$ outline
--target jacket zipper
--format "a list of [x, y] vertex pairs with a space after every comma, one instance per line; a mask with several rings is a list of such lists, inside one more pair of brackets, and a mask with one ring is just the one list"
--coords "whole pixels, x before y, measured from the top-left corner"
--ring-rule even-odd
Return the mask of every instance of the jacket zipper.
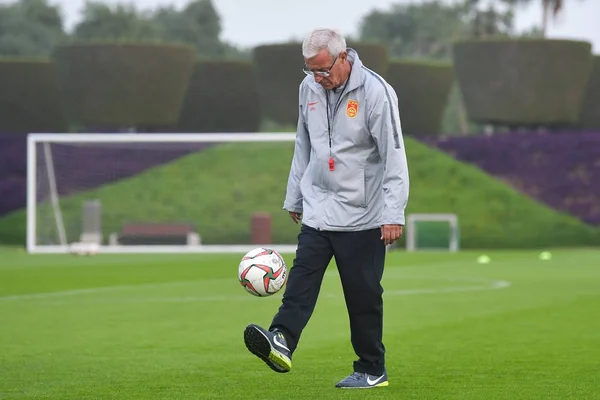
[[326, 110], [328, 130], [329, 156], [329, 167], [330, 171], [334, 171], [335, 167], [332, 151], [332, 138], [333, 126], [334, 120], [340, 105], [345, 94], [345, 90], [350, 78], [349, 76], [345, 84], [334, 108], [331, 117], [330, 114], [329, 93], [327, 90], [325, 91], [326, 97]]
[[[335, 163], [333, 158], [332, 147], [332, 140], [333, 124], [335, 117], [343, 98], [345, 94], [345, 90], [350, 78], [349, 76], [345, 84], [334, 108], [331, 117], [330, 115], [329, 92], [325, 89], [326, 101], [326, 109], [328, 132], [329, 154], [329, 170], [334, 171], [335, 167]], [[330, 199], [330, 192], [328, 189], [327, 195], [327, 199]], [[319, 222], [317, 230], [321, 230], [321, 222]]]

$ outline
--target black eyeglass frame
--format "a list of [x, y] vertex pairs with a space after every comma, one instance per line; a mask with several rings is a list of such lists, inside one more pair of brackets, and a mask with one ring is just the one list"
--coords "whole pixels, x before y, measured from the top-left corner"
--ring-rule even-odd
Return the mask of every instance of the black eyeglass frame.
[[323, 71], [317, 70], [318, 71], [313, 71], [309, 69], [305, 64], [302, 71], [307, 75], [318, 75], [324, 77], [329, 77], [331, 69], [333, 68], [339, 57], [339, 53], [334, 59], [332, 64], [331, 65], [327, 70]]

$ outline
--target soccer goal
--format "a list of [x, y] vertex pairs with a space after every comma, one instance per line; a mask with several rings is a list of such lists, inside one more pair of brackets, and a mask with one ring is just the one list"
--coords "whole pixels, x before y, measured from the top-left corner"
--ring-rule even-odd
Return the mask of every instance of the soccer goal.
[[440, 250], [454, 252], [458, 251], [460, 247], [460, 232], [457, 214], [447, 213], [423, 213], [421, 214], [408, 214], [406, 218], [406, 247], [407, 251], [414, 251], [423, 250], [438, 251]]
[[295, 137], [294, 133], [171, 134], [103, 133], [99, 134], [29, 134], [27, 151], [27, 250], [31, 253], [67, 253], [86, 244], [103, 253], [134, 253], [245, 252], [255, 247], [268, 246], [283, 252], [295, 251], [298, 230], [282, 207]]

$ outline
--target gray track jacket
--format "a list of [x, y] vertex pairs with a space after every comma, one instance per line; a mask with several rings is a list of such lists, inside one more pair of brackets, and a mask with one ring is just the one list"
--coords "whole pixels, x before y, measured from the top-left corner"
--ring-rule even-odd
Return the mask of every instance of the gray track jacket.
[[[348, 57], [352, 64], [352, 71], [344, 89], [329, 117], [327, 113], [328, 100], [324, 89], [309, 75], [302, 82], [299, 89], [299, 115], [294, 154], [288, 181], [284, 210], [303, 213], [302, 223], [316, 229], [338, 231], [351, 231], [377, 228], [384, 224], [405, 224], [404, 212], [409, 196], [409, 175], [400, 122], [397, 97], [393, 88], [378, 75], [364, 66], [353, 49], [348, 49]], [[330, 157], [335, 165], [330, 170]], [[331, 125], [331, 136], [327, 126]]]

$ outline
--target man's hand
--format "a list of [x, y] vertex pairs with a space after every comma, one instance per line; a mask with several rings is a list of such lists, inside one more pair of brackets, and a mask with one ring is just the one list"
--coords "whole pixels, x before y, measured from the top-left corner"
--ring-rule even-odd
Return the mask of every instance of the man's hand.
[[381, 226], [381, 234], [382, 234], [381, 238], [384, 242], [386, 246], [393, 243], [401, 237], [403, 230], [403, 225], [393, 224], [395, 225], [385, 225]]
[[298, 223], [301, 219], [302, 217], [302, 213], [292, 212], [290, 210], [289, 214], [292, 219], [295, 223]]

